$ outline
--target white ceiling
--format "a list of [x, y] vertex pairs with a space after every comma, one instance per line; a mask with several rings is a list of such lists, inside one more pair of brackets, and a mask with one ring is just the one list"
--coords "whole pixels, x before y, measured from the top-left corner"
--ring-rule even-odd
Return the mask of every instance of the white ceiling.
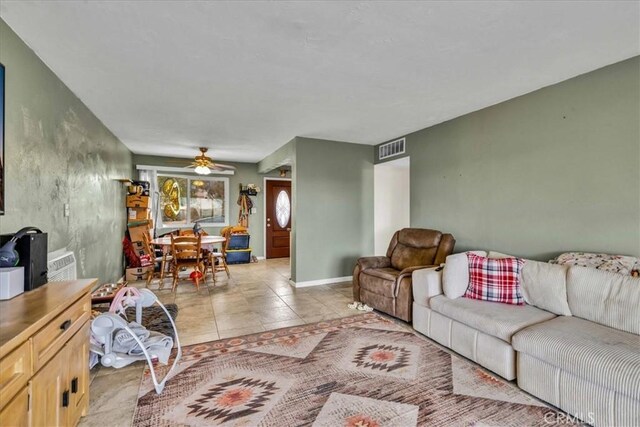
[[373, 145], [631, 57], [640, 54], [640, 3], [604, 1], [386, 2], [356, 2], [54, 1], [0, 1], [0, 16], [134, 153], [186, 156], [198, 154], [194, 147], [208, 146], [212, 155], [220, 160], [258, 161], [297, 135]]

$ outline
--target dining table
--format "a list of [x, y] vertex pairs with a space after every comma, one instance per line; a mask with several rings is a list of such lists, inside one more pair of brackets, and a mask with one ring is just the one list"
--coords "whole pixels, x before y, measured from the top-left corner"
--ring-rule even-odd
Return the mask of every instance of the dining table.
[[[201, 237], [201, 246], [207, 246], [225, 242], [226, 240], [224, 237], [215, 235], [205, 235]], [[167, 247], [171, 246], [171, 237], [160, 237], [154, 239], [149, 242], [153, 245]]]
[[[171, 251], [171, 239], [170, 235], [165, 237], [159, 237], [151, 240], [149, 244], [157, 246], [162, 246], [163, 257], [162, 264], [163, 266], [167, 262], [167, 258]], [[215, 235], [201, 235], [201, 247], [204, 249], [213, 250], [213, 246], [217, 244], [223, 244], [226, 240], [226, 238], [221, 236]], [[164, 278], [164, 272], [162, 270], [160, 280], [160, 289], [164, 288], [163, 280]], [[180, 245], [180, 243], [176, 243], [176, 245]], [[223, 254], [224, 252], [224, 246], [223, 249]]]

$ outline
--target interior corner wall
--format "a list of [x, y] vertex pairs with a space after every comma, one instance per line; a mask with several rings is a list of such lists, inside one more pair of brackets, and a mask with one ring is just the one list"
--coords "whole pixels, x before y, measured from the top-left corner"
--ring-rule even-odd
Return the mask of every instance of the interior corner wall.
[[372, 254], [374, 249], [373, 228], [373, 153], [372, 146], [296, 137], [294, 177], [294, 199], [295, 207], [294, 218], [296, 263], [292, 268], [292, 278], [296, 283], [350, 276], [358, 257]]
[[292, 166], [295, 161], [296, 145], [296, 138], [293, 139], [262, 160], [258, 164], [258, 172], [264, 174], [268, 173], [278, 168], [278, 167], [287, 165]]
[[411, 158], [411, 226], [431, 228], [453, 233], [457, 241], [455, 250], [489, 249], [534, 259], [547, 260], [565, 251], [589, 251], [640, 256], [640, 57], [636, 57], [426, 129], [407, 135], [407, 153]]
[[[125, 231], [124, 191], [121, 184], [114, 179], [131, 177], [132, 164], [130, 152], [9, 27], [4, 21], [0, 20], [0, 61], [5, 67], [5, 149], [4, 153], [6, 214], [0, 217], [0, 233], [10, 233], [26, 226], [35, 226], [48, 233], [48, 248], [50, 252], [65, 247], [75, 252], [78, 263], [78, 278], [98, 278], [102, 281], [112, 281], [121, 277], [123, 272], [121, 241]], [[70, 217], [64, 217], [64, 206], [67, 202], [70, 207]]]

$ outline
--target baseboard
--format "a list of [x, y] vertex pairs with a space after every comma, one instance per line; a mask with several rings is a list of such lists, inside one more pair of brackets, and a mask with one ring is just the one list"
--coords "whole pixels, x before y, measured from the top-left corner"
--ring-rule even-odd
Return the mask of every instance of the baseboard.
[[322, 285], [329, 284], [344, 282], [352, 280], [352, 276], [345, 276], [339, 277], [324, 279], [314, 280], [311, 281], [295, 282], [292, 280], [290, 280], [291, 285], [297, 288], [316, 286]]
[[256, 259], [259, 260], [264, 260], [267, 259], [263, 256], [256, 256]]

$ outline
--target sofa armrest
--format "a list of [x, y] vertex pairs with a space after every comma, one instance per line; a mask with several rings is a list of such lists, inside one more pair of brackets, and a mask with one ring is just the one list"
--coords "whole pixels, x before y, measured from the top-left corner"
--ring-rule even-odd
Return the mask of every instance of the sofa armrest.
[[368, 269], [377, 268], [387, 268], [391, 266], [391, 262], [390, 258], [383, 256], [377, 256], [373, 257], [363, 257], [358, 259], [357, 263], [360, 267], [360, 272]]
[[443, 293], [442, 286], [442, 270], [438, 267], [431, 268], [416, 269], [412, 274], [412, 278], [413, 298], [415, 303], [429, 308], [429, 300], [434, 297]]

